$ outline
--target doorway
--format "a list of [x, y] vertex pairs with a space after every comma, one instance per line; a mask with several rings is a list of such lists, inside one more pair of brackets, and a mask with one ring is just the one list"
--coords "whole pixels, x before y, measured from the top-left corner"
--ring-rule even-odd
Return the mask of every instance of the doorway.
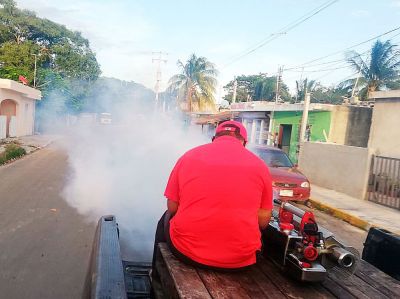
[[292, 125], [283, 124], [285, 125], [280, 125], [279, 130], [279, 134], [278, 139], [279, 137], [278, 146], [279, 148], [283, 150], [286, 154], [289, 154], [291, 137], [292, 131]]
[[15, 135], [15, 128], [16, 124], [15, 121], [17, 106], [16, 102], [10, 99], [6, 99], [1, 102], [0, 107], [0, 115], [2, 116], [6, 116], [6, 137], [14, 137]]

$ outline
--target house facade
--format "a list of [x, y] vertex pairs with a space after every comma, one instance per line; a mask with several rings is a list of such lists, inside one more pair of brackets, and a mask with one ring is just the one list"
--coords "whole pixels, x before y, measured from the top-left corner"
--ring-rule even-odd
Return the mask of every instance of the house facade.
[[373, 92], [371, 96], [375, 100], [373, 116], [372, 115], [371, 127], [368, 146], [378, 155], [387, 157], [400, 159], [400, 90], [392, 90], [390, 91], [383, 91]]
[[[297, 163], [299, 148], [299, 138], [304, 105], [302, 103], [296, 104], [265, 102], [257, 102], [237, 103], [231, 105], [231, 112], [236, 114], [234, 119], [240, 121], [245, 125], [248, 132], [249, 139], [249, 143], [256, 144], [277, 146], [287, 153], [293, 162]], [[308, 118], [308, 124], [306, 132], [306, 139], [310, 141], [325, 141], [329, 134], [331, 123], [331, 115], [332, 105], [315, 104], [311, 104], [309, 109]]]
[[[242, 122], [247, 129], [249, 144], [267, 145], [276, 146], [280, 148], [288, 154], [292, 161], [296, 163], [299, 150], [299, 137], [304, 104], [299, 104], [280, 103], [257, 101], [255, 102], [247, 102], [235, 103], [231, 105], [228, 111], [212, 114], [197, 114], [194, 119], [194, 122], [202, 126], [203, 132], [209, 135], [214, 133], [215, 128], [220, 122], [231, 119]], [[326, 141], [330, 131], [331, 121], [331, 112], [333, 105], [315, 104], [311, 104], [308, 115], [307, 140], [314, 141]]]
[[15, 81], [6, 79], [0, 79], [0, 140], [9, 137], [16, 137], [30, 135], [34, 134], [35, 106], [35, 102], [41, 99], [41, 92], [38, 90], [24, 85]]

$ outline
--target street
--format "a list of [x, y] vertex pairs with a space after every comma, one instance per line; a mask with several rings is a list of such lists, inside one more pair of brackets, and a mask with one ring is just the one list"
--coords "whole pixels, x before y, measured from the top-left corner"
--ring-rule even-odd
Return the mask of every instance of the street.
[[[0, 289], [2, 298], [80, 298], [87, 268], [95, 227], [94, 223], [89, 223], [64, 201], [60, 194], [68, 174], [67, 156], [55, 146], [50, 146], [20, 160], [0, 168], [0, 251]], [[318, 224], [330, 230], [348, 245], [352, 245], [361, 250], [367, 232], [358, 229], [342, 221], [317, 211], [315, 212]]]
[[364, 243], [368, 233], [365, 231], [351, 225], [347, 223], [340, 219], [333, 217], [318, 210], [308, 208], [303, 205], [299, 205], [300, 208], [312, 211], [314, 214], [318, 225], [323, 227], [327, 229], [333, 233], [337, 239], [343, 242], [347, 246], [352, 246], [358, 250], [361, 256]]
[[60, 196], [67, 173], [67, 156], [62, 152], [52, 147], [43, 149], [23, 159], [0, 168], [0, 298], [80, 298], [89, 258], [95, 228], [94, 224], [86, 223], [83, 217], [77, 214]]

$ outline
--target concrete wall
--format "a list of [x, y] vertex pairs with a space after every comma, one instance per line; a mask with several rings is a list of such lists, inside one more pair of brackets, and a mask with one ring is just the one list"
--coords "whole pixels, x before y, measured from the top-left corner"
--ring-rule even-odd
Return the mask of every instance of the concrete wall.
[[344, 106], [337, 106], [332, 109], [331, 124], [329, 135], [329, 141], [337, 144], [361, 147], [367, 147], [369, 138], [372, 114], [372, 108], [359, 106]]
[[375, 150], [377, 155], [387, 156], [394, 158], [400, 158], [400, 98], [385, 98], [383, 99], [376, 99], [372, 120], [369, 142], [369, 147]]
[[358, 147], [367, 147], [368, 145], [372, 117], [372, 113], [373, 109], [369, 107], [348, 106], [349, 110], [349, 118], [347, 126], [347, 132], [345, 141], [345, 145], [353, 146]]
[[311, 183], [322, 187], [336, 190], [357, 198], [365, 199], [371, 158], [371, 151], [366, 148], [348, 146], [329, 143], [307, 142], [302, 144], [299, 157], [299, 169], [307, 176]]
[[16, 119], [17, 123], [16, 132], [16, 136], [21, 136], [32, 135], [34, 131], [34, 126], [35, 104], [35, 100], [26, 97], [22, 94], [18, 92], [10, 90], [4, 89], [0, 89], [0, 102], [6, 99], [10, 99], [16, 102]]

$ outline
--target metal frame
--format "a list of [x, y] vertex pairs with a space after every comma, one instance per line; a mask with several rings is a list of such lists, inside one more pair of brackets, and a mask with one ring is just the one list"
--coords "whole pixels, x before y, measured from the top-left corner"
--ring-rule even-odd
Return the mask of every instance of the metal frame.
[[368, 186], [368, 192], [367, 196], [368, 200], [376, 203], [400, 210], [400, 159], [388, 157], [373, 155], [372, 158]]

